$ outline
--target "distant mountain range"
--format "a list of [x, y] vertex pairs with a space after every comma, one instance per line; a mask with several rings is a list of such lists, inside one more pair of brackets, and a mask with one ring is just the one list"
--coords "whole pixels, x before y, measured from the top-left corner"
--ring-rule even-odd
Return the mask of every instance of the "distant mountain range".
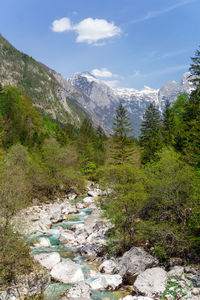
[[[190, 93], [193, 88], [191, 82], [189, 82], [188, 77], [191, 73], [184, 73], [179, 83], [174, 81], [166, 83], [159, 89], [155, 89], [145, 86], [142, 90], [138, 90], [131, 88], [111, 88], [104, 82], [96, 78], [91, 74], [87, 72], [83, 73], [75, 73], [68, 81], [74, 88], [82, 93], [82, 97], [76, 99], [81, 106], [90, 116], [92, 120], [98, 121], [107, 133], [110, 133], [112, 129], [113, 119], [117, 107], [120, 101], [128, 111], [133, 130], [135, 135], [138, 136], [140, 132], [140, 127], [143, 115], [150, 103], [154, 103], [162, 113], [167, 98], [171, 102], [176, 100], [178, 94], [186, 92]], [[70, 98], [70, 93], [68, 95]]]
[[88, 72], [80, 73], [76, 73], [69, 79], [63, 78], [60, 74], [41, 63], [39, 63], [29, 56], [18, 51], [5, 39], [0, 34], [0, 83], [3, 85], [15, 85], [20, 87], [24, 92], [30, 96], [35, 106], [43, 115], [47, 115], [61, 123], [65, 123], [70, 122], [80, 127], [81, 122], [85, 116], [89, 117], [95, 126], [100, 125], [108, 135], [112, 130], [113, 118], [120, 100], [128, 112], [134, 133], [137, 137], [140, 132], [140, 127], [143, 115], [149, 104], [154, 103], [161, 112], [164, 108], [166, 99], [172, 102], [176, 99], [178, 94], [185, 92], [190, 93], [193, 88], [191, 83], [188, 80], [189, 73], [184, 73], [179, 83], [174, 81], [166, 83], [159, 89], [155, 89], [145, 86], [142, 90], [138, 90], [131, 88], [112, 88], [103, 81], [100, 80]]

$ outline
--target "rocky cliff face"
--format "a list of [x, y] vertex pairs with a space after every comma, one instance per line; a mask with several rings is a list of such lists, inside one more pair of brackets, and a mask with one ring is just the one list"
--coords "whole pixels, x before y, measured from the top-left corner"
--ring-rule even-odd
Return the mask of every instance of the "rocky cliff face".
[[83, 117], [83, 113], [77, 110], [70, 101], [66, 98], [65, 89], [58, 81], [54, 75], [50, 72], [48, 68], [34, 60], [32, 57], [20, 52], [16, 49], [5, 39], [0, 34], [0, 82], [2, 86], [13, 85], [21, 88], [24, 93], [30, 96], [31, 100], [37, 108], [43, 115], [50, 116], [51, 118], [63, 123], [71, 122], [72, 123], [80, 124]]

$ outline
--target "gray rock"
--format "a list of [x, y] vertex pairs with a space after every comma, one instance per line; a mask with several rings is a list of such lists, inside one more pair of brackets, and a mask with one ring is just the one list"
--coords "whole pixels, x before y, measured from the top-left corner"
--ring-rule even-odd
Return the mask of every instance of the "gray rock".
[[168, 276], [172, 276], [181, 277], [184, 271], [184, 267], [180, 266], [175, 266], [168, 272]]
[[95, 257], [102, 256], [103, 252], [102, 247], [99, 246], [95, 244], [90, 244], [83, 246], [80, 251], [81, 253], [81, 255], [91, 257]]
[[105, 235], [101, 233], [101, 231], [99, 232], [97, 231], [89, 235], [87, 239], [87, 243], [91, 244], [90, 243], [96, 244], [102, 246], [102, 245], [106, 245], [106, 240], [104, 236]]
[[150, 268], [154, 267], [158, 265], [158, 260], [146, 252], [143, 248], [139, 247], [132, 247], [129, 251], [125, 252], [123, 256], [122, 256], [116, 269], [115, 268], [115, 273], [119, 273], [128, 283], [132, 284], [135, 280], [137, 276], [147, 269]]
[[94, 234], [94, 232], [98, 233], [98, 235], [100, 235], [105, 234], [105, 233], [108, 229], [110, 225], [108, 221], [105, 219], [101, 218], [101, 213], [98, 209], [94, 209], [91, 215], [86, 219], [85, 224], [85, 231], [86, 231], [88, 235], [93, 234]]
[[155, 267], [157, 268], [153, 268], [145, 270], [144, 272], [139, 275], [133, 285], [135, 290], [141, 294], [150, 297], [155, 295], [159, 296], [160, 295], [165, 291], [167, 283], [167, 272], [162, 269], [163, 268]]
[[89, 285], [83, 282], [81, 282], [76, 284], [65, 293], [67, 297], [67, 299], [72, 300], [74, 299], [79, 300], [90, 300], [91, 298], [91, 290]]
[[99, 267], [99, 271], [103, 273], [112, 274], [113, 270], [115, 269], [117, 265], [115, 261], [110, 259], [111, 260], [105, 260]]
[[61, 259], [59, 253], [55, 252], [51, 252], [53, 253], [43, 253], [35, 255], [34, 254], [34, 259], [39, 262], [42, 266], [46, 267], [46, 268], [51, 270], [56, 264], [60, 262]]
[[66, 260], [55, 265], [51, 271], [51, 276], [55, 279], [63, 283], [67, 284], [76, 283], [84, 280], [84, 275], [81, 268], [75, 263], [71, 260], [70, 259], [66, 259]]
[[195, 287], [200, 287], [200, 274], [196, 275], [195, 274], [192, 278], [192, 281]]
[[46, 213], [43, 211], [41, 211], [40, 216], [41, 214], [40, 219], [38, 222], [38, 223], [40, 230], [44, 231], [48, 229], [50, 229], [51, 225], [52, 225], [52, 221], [50, 220], [50, 216]]
[[87, 244], [86, 243], [86, 239], [84, 234], [79, 234], [77, 235], [76, 233], [75, 240], [76, 242], [79, 246]]
[[62, 220], [61, 207], [58, 203], [56, 203], [49, 205], [49, 206], [47, 210], [49, 216], [51, 221], [54, 223], [55, 223]]
[[76, 241], [75, 240], [74, 232], [70, 230], [63, 230], [61, 233], [59, 238], [60, 242], [65, 243], [72, 242]]
[[73, 205], [72, 206], [69, 202], [65, 201], [65, 202], [61, 204], [61, 210], [62, 214], [74, 214], [78, 213], [77, 207]]
[[90, 283], [92, 290], [106, 290], [104, 289], [113, 290], [117, 290], [115, 289], [119, 288], [122, 283], [122, 277], [119, 275], [103, 275], [101, 276]]
[[194, 275], [197, 275], [198, 274], [198, 270], [189, 266], [188, 266], [184, 268], [185, 273], [190, 273]]

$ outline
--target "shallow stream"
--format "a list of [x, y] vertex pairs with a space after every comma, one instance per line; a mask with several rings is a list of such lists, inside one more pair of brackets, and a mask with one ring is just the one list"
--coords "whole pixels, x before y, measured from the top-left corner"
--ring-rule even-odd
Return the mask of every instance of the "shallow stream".
[[[71, 259], [75, 262], [82, 268], [84, 275], [86, 284], [94, 280], [100, 276], [96, 263], [89, 262], [84, 256], [81, 256], [76, 247], [72, 247], [67, 244], [61, 243], [59, 239], [60, 232], [59, 227], [61, 227], [64, 229], [70, 229], [73, 225], [78, 224], [84, 224], [86, 219], [92, 212], [92, 210], [85, 208], [79, 210], [78, 214], [70, 215], [70, 220], [66, 220], [62, 222], [56, 224], [52, 226], [52, 228], [44, 232], [44, 234], [40, 232], [34, 234], [29, 237], [28, 242], [33, 243], [39, 238], [42, 237], [48, 238], [51, 244], [51, 247], [45, 247], [36, 248], [32, 247], [32, 253], [35, 254], [53, 252], [58, 252], [63, 260], [67, 258]], [[60, 299], [61, 294], [71, 287], [73, 285], [58, 283], [51, 283], [45, 291], [44, 294], [46, 300], [56, 300]], [[97, 291], [92, 291], [92, 300], [116, 300], [124, 296], [125, 294], [124, 292], [114, 291], [115, 292], [107, 291]], [[95, 276], [89, 276], [89, 271], [95, 271]]]

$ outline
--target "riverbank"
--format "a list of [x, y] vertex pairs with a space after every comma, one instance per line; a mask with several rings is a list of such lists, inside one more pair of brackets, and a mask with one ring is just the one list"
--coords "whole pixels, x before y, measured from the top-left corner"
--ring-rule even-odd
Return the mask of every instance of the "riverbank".
[[[158, 260], [139, 247], [133, 247], [120, 258], [109, 257], [104, 251], [104, 246], [106, 242], [105, 233], [111, 226], [109, 221], [101, 218], [101, 211], [96, 202], [101, 192], [98, 188], [89, 185], [87, 194], [79, 197], [74, 192], [67, 195], [62, 199], [58, 199], [52, 204], [37, 205], [24, 210], [17, 215], [13, 221], [15, 227], [24, 235], [31, 248], [33, 258], [37, 262], [46, 270], [49, 276], [48, 286], [43, 286], [43, 294], [46, 300], [63, 299], [92, 299], [96, 300], [107, 299], [150, 299], [199, 299], [200, 291], [199, 287], [200, 281], [197, 269], [188, 267], [172, 265], [169, 272], [159, 266]], [[0, 298], [1, 299], [23, 299], [23, 290], [19, 297], [19, 293], [15, 295], [13, 292], [12, 298]], [[39, 289], [35, 294], [39, 294]], [[29, 294], [28, 288], [26, 291]]]

